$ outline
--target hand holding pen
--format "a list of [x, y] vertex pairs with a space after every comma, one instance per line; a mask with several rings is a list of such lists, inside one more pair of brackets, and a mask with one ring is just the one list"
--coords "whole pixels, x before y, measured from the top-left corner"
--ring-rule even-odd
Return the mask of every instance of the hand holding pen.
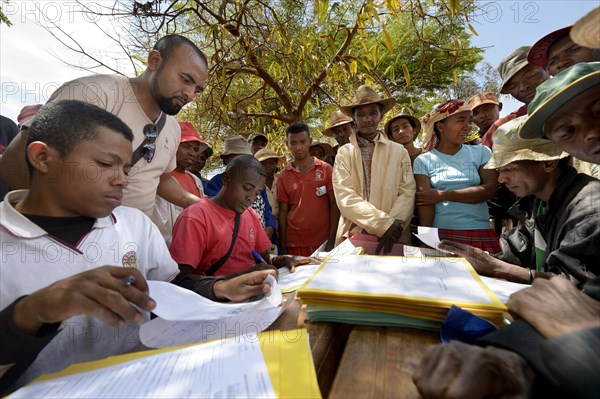
[[15, 306], [13, 312], [13, 322], [16, 328], [26, 334], [34, 335], [43, 324], [59, 323], [73, 316], [84, 314], [97, 318], [115, 327], [121, 327], [127, 322], [139, 323], [143, 322], [143, 314], [132, 305], [136, 306], [145, 311], [150, 311], [156, 307], [156, 303], [149, 297], [147, 284], [140, 272], [135, 269], [112, 266], [104, 266], [60, 280], [49, 286], [39, 290], [20, 300]]

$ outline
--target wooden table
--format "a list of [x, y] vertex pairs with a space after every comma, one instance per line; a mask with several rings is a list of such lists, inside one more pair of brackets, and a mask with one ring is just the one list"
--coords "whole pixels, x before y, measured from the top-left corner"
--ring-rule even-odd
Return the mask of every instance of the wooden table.
[[406, 328], [354, 326], [347, 342], [328, 398], [419, 398], [418, 393], [412, 379], [412, 375], [422, 358], [424, 351], [432, 345], [440, 343], [438, 333], [434, 332]]
[[411, 376], [419, 364], [426, 349], [432, 345], [440, 344], [438, 332], [405, 328], [357, 326], [344, 324], [306, 321], [306, 306], [297, 298], [294, 302], [270, 328], [284, 330], [301, 327], [306, 328], [309, 333], [311, 349], [320, 389], [323, 398], [419, 398], [418, 393]]

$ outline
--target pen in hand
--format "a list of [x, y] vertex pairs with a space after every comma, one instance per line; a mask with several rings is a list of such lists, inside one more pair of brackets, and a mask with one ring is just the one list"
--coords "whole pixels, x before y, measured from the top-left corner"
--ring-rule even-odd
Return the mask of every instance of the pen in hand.
[[252, 249], [252, 254], [254, 258], [257, 262], [262, 263], [268, 264], [264, 258], [255, 250], [257, 249]]

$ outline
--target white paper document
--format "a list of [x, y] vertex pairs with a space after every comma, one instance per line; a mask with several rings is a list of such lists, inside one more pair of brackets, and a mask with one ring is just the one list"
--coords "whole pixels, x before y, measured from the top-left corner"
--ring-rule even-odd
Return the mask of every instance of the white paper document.
[[331, 251], [327, 252], [324, 251], [327, 241], [322, 244], [311, 256], [311, 257], [323, 260], [330, 255], [359, 255], [359, 249], [355, 246], [354, 246], [350, 240], [346, 239], [337, 246], [332, 249]]
[[[158, 281], [149, 281], [150, 296], [157, 302], [157, 306], [153, 312], [159, 317], [144, 324], [140, 327], [140, 340], [146, 347], [157, 348], [203, 342], [263, 331], [271, 325], [286, 308], [281, 306], [282, 297], [281, 291], [273, 276], [267, 276], [267, 282], [271, 287], [270, 294], [257, 301], [235, 304], [214, 302], [190, 291], [169, 283]], [[291, 303], [293, 296], [285, 303]]]
[[493, 291], [502, 303], [506, 304], [508, 300], [510, 295], [523, 289], [531, 286], [528, 284], [523, 284], [501, 280], [489, 277], [484, 276], [480, 276], [481, 280]]
[[424, 243], [432, 248], [433, 248], [444, 253], [450, 254], [451, 252], [446, 251], [439, 249], [439, 245], [441, 241], [439, 237], [438, 230], [437, 228], [428, 227], [422, 226], [418, 226], [418, 233], [414, 234]]
[[295, 270], [292, 274], [288, 268], [279, 268], [279, 276], [278, 283], [280, 287], [282, 292], [290, 292], [302, 286], [314, 273], [321, 265], [304, 265], [300, 266], [296, 266]]
[[233, 339], [205, 344], [154, 355], [96, 370], [33, 383], [15, 392], [10, 398], [52, 397], [57, 398], [222, 398], [274, 398], [275, 393], [256, 334]]
[[464, 258], [422, 258], [367, 256], [341, 256], [331, 258], [312, 280], [308, 283], [304, 289], [309, 290], [321, 290], [366, 293], [377, 293], [377, 295], [395, 295], [405, 297], [427, 298], [463, 302], [469, 302], [487, 304], [494, 304], [491, 294], [487, 292], [477, 276], [468, 266]]

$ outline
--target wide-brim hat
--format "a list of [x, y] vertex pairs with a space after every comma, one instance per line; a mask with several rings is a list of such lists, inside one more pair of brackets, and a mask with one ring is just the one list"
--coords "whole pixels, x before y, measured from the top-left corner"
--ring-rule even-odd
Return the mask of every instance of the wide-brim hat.
[[269, 141], [267, 136], [263, 134], [259, 133], [253, 133], [248, 137], [247, 141], [250, 143], [255, 139], [253, 138], [259, 137], [263, 137], [267, 142]]
[[221, 158], [225, 156], [233, 154], [240, 155], [253, 155], [250, 146], [248, 142], [243, 136], [238, 134], [227, 138], [224, 142], [223, 150], [221, 154]]
[[324, 155], [324, 160], [333, 154], [333, 148], [329, 143], [323, 142], [315, 141], [310, 144], [310, 148], [317, 146], [321, 147], [323, 149]]
[[500, 94], [508, 94], [508, 92], [505, 88], [505, 86], [512, 77], [518, 72], [522, 69], [529, 64], [527, 60], [527, 55], [531, 47], [529, 46], [521, 46], [512, 52], [506, 57], [502, 60], [498, 67], [498, 71], [502, 80], [500, 88]]
[[543, 127], [549, 117], [559, 110], [563, 106], [572, 99], [586, 90], [600, 84], [600, 62], [592, 62], [590, 63], [582, 63], [576, 64], [562, 71], [551, 79], [547, 80], [538, 87], [534, 98], [528, 106], [528, 111], [529, 117], [523, 124], [520, 129], [519, 134], [521, 138], [528, 139], [544, 137]]
[[525, 115], [514, 119], [498, 127], [493, 136], [493, 150], [491, 158], [484, 167], [486, 169], [497, 169], [516, 161], [547, 161], [565, 158], [570, 155], [563, 151], [551, 141], [539, 138], [535, 139], [521, 139], [518, 134], [519, 129], [528, 117]]
[[199, 143], [200, 147], [199, 152], [204, 152], [208, 148], [208, 144], [203, 140], [200, 137], [198, 132], [195, 128], [191, 122], [179, 122], [181, 129], [181, 138], [180, 143], [189, 142], [193, 141]]
[[346, 115], [352, 117], [352, 113], [353, 109], [359, 106], [374, 104], [381, 104], [383, 107], [382, 114], [384, 114], [393, 108], [396, 103], [396, 100], [392, 98], [387, 98], [383, 99], [378, 93], [376, 93], [372, 87], [368, 85], [362, 85], [357, 90], [350, 105], [340, 106], [340, 111]]
[[408, 114], [402, 112], [402, 113], [396, 115], [386, 122], [384, 127], [384, 131], [390, 139], [392, 135], [391, 128], [391, 124], [396, 120], [403, 118], [407, 119], [413, 122], [414, 129], [413, 141], [416, 139], [421, 130], [421, 123], [418, 118]]
[[280, 155], [270, 149], [264, 148], [254, 153], [254, 157], [260, 162], [264, 161], [268, 159], [277, 159], [278, 163], [282, 164], [285, 163], [286, 159], [285, 155]]
[[527, 58], [528, 63], [534, 66], [546, 67], [548, 63], [548, 51], [551, 46], [559, 39], [563, 37], [568, 35], [570, 30], [572, 26], [568, 26], [557, 30], [548, 34], [536, 42], [530, 49], [528, 53]]
[[591, 11], [575, 23], [571, 29], [569, 34], [572, 41], [577, 44], [589, 48], [600, 48], [600, 7], [597, 7]]
[[330, 137], [333, 137], [333, 128], [340, 126], [342, 126], [346, 124], [353, 123], [352, 117], [346, 115], [338, 110], [331, 114], [329, 122], [329, 127], [323, 130], [323, 134]]
[[494, 104], [500, 106], [499, 98], [492, 92], [484, 92], [476, 94], [470, 98], [467, 101], [472, 110], [482, 105], [487, 104]]
[[421, 118], [421, 121], [424, 126], [424, 132], [423, 143], [427, 144], [433, 136], [435, 123], [443, 120], [456, 113], [467, 111], [471, 111], [470, 105], [461, 99], [452, 99], [436, 105], [432, 111]]

